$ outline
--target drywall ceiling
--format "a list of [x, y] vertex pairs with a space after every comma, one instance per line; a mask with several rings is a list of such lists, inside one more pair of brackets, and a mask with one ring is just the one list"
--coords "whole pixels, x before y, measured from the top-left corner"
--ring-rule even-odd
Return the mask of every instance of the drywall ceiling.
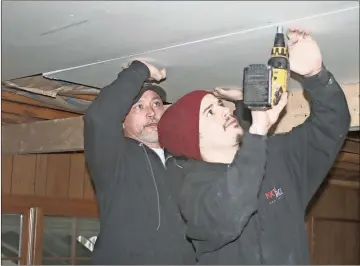
[[[248, 2], [240, 1], [198, 2], [134, 1], [130, 2], [122, 1], [81, 1], [75, 2], [59, 1], [3, 1], [2, 6], [2, 80], [42, 73], [47, 77], [101, 88], [112, 81], [120, 70], [122, 65], [135, 58], [142, 58], [168, 69], [167, 80], [162, 83], [169, 95], [169, 100], [173, 101], [185, 93], [198, 88], [208, 89], [222, 85], [241, 86], [243, 68], [250, 63], [267, 63], [277, 25], [281, 25], [287, 28], [293, 26], [304, 27], [310, 29], [321, 48], [326, 66], [332, 71], [340, 83], [350, 83], [359, 82], [359, 1], [353, 1], [304, 1]], [[300, 87], [294, 80], [291, 84], [292, 89]]]

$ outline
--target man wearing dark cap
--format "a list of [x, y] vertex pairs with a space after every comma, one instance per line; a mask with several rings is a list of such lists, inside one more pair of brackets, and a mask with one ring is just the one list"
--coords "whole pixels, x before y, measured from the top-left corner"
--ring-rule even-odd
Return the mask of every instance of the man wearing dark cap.
[[101, 265], [142, 264], [160, 265], [165, 264], [195, 264], [195, 254], [192, 246], [185, 236], [185, 226], [179, 212], [173, 192], [180, 182], [180, 168], [176, 160], [161, 149], [158, 140], [157, 124], [164, 111], [165, 93], [161, 87], [146, 83], [149, 79], [159, 81], [166, 77], [165, 70], [159, 70], [147, 63], [139, 61], [133, 61], [129, 67], [120, 72], [116, 80], [101, 90], [98, 96], [89, 107], [84, 116], [84, 140], [85, 156], [95, 188], [99, 208], [100, 220], [100, 232], [97, 238], [91, 263]]
[[302, 76], [304, 88], [310, 98], [310, 115], [303, 124], [293, 128], [290, 132], [267, 137], [267, 131], [278, 120], [279, 114], [286, 104], [287, 100], [285, 93], [278, 105], [268, 111], [252, 111], [252, 123], [248, 131], [240, 125], [242, 117], [236, 118], [217, 96], [230, 96], [233, 91], [220, 91], [213, 93], [206, 91], [194, 91], [186, 95], [167, 109], [158, 125], [160, 145], [176, 156], [184, 156], [190, 159], [183, 165], [184, 179], [179, 195], [179, 205], [187, 225], [187, 235], [193, 242], [196, 249], [199, 264], [231, 264], [235, 265], [254, 264], [270, 264], [274, 265], [297, 264], [310, 264], [307, 236], [304, 218], [307, 205], [325, 178], [336, 158], [346, 138], [350, 122], [350, 116], [345, 95], [331, 73], [323, 67], [320, 49], [308, 32], [293, 28], [289, 48], [291, 70]]

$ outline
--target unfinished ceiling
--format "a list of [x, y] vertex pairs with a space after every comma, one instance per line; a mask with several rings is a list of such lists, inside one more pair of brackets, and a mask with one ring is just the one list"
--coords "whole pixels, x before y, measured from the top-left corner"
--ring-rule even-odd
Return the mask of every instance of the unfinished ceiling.
[[[277, 25], [282, 25], [286, 28], [293, 26], [309, 28], [321, 47], [325, 64], [335, 75], [340, 83], [359, 83], [359, 1], [313, 2], [309, 1], [277, 2], [172, 2], [138, 2], [112, 2], [100, 1], [96, 2], [38, 1], [3, 1], [2, 6], [2, 81], [42, 73], [45, 77], [97, 87], [102, 87], [112, 81], [120, 70], [122, 65], [132, 59], [141, 57], [168, 69], [168, 79], [162, 84], [168, 91], [169, 101], [173, 101], [185, 93], [198, 88], [208, 89], [221, 85], [230, 85], [241, 86], [243, 68], [249, 63], [265, 63], [268, 59]], [[299, 88], [299, 84], [292, 82], [291, 88]]]

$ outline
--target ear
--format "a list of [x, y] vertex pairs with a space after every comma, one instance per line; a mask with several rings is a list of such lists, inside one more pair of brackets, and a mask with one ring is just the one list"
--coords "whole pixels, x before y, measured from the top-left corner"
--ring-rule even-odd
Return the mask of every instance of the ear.
[[123, 122], [122, 125], [123, 129], [125, 129], [125, 126]]

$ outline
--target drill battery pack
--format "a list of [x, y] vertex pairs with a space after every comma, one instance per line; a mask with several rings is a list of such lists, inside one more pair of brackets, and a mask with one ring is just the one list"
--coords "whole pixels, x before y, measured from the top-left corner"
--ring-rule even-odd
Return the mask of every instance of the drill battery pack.
[[248, 108], [252, 110], [264, 110], [268, 109], [277, 104], [280, 98], [281, 94], [281, 89], [277, 88], [273, 85], [273, 69], [271, 66], [263, 64], [252, 64], [244, 68], [243, 79], [243, 99], [244, 105]]

